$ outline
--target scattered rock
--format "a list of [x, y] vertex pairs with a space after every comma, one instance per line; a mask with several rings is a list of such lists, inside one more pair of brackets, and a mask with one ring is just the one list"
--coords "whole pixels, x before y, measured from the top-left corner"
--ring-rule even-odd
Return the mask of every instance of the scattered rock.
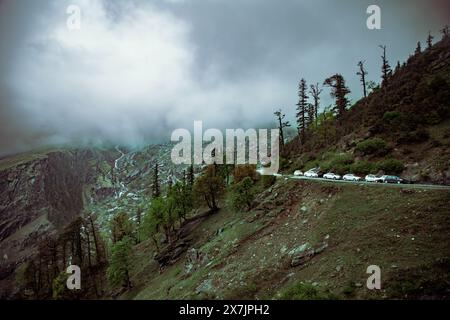
[[213, 292], [214, 288], [212, 281], [212, 279], [208, 279], [204, 281], [196, 288], [196, 292], [197, 294], [204, 293], [209, 293]]
[[315, 249], [314, 250], [314, 254], [318, 254], [324, 251], [328, 246], [328, 244], [327, 243], [323, 243], [323, 244]]
[[328, 243], [323, 243], [317, 247], [313, 248], [312, 249], [309, 243], [304, 243], [303, 245], [296, 248], [290, 251], [289, 254], [292, 257], [291, 262], [291, 267], [295, 267], [301, 265], [305, 263], [311, 259], [316, 255], [321, 253], [322, 252], [328, 247]]
[[307, 242], [302, 245], [293, 249], [290, 252], [289, 250], [289, 255], [291, 256], [298, 255], [302, 253], [306, 250], [310, 248], [311, 247], [309, 243], [308, 244]]
[[309, 250], [307, 251], [302, 253], [294, 256], [291, 261], [291, 267], [295, 267], [303, 264], [310, 260], [314, 255], [314, 250]]

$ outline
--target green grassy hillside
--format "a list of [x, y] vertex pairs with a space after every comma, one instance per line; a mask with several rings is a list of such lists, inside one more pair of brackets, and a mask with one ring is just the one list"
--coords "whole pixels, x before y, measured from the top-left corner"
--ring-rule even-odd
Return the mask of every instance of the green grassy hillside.
[[[193, 251], [189, 251], [174, 264], [160, 271], [157, 262], [152, 260], [154, 248], [149, 240], [134, 247], [132, 274], [133, 289], [121, 298], [148, 299], [202, 299], [325, 298], [448, 298], [450, 267], [450, 246], [448, 239], [450, 228], [450, 192], [445, 190], [428, 190], [402, 189], [376, 186], [338, 185], [321, 182], [305, 182], [279, 180], [274, 186], [260, 195], [258, 199], [259, 205], [252, 211], [235, 213], [227, 207], [215, 214], [199, 219], [192, 231], [186, 239], [196, 251], [192, 260]], [[382, 291], [373, 291], [366, 289], [366, 270], [369, 265], [377, 265], [381, 268]], [[304, 263], [294, 267], [292, 261], [296, 254], [307, 248], [315, 248], [316, 253]]]

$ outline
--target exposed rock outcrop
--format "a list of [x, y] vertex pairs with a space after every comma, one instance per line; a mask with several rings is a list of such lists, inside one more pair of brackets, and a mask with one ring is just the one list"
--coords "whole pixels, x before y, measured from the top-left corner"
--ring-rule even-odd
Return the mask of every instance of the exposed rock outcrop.
[[13, 281], [15, 269], [24, 261], [32, 258], [40, 241], [47, 236], [55, 232], [74, 220], [83, 211], [86, 194], [91, 191], [90, 185], [94, 185], [99, 174], [99, 162], [107, 162], [105, 155], [97, 151], [89, 150], [55, 150], [47, 153], [24, 155], [9, 158], [0, 162], [0, 252], [1, 256], [0, 263], [0, 294], [8, 290], [9, 282]]

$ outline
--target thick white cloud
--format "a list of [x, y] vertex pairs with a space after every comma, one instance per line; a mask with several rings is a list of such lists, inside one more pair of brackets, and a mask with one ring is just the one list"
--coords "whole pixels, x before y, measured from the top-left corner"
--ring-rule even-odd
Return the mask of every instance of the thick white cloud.
[[[354, 100], [362, 95], [355, 65], [360, 60], [366, 60], [370, 80], [378, 81], [380, 73], [380, 59], [379, 44], [387, 44], [391, 63], [404, 59], [414, 50], [417, 40], [425, 38], [429, 30], [437, 30], [441, 22], [429, 11], [422, 10], [415, 1], [402, 0], [401, 4], [383, 3], [383, 30], [370, 32], [365, 26], [366, 9], [371, 0], [353, 0], [342, 3], [315, 0], [299, 1], [256, 0], [237, 1], [223, 0], [50, 0], [46, 1], [24, 0], [0, 0], [0, 155], [49, 143], [108, 143], [134, 145], [169, 139], [172, 129], [182, 127], [191, 128], [194, 120], [203, 120], [205, 127], [232, 128], [261, 126], [273, 121], [273, 111], [281, 107], [294, 125], [297, 83], [303, 76], [309, 84], [319, 82], [337, 71], [345, 76]], [[67, 8], [71, 3], [81, 7], [81, 31], [71, 31], [66, 26]], [[322, 106], [332, 103], [327, 90], [322, 93]], [[418, 15], [429, 24], [417, 24]]]
[[170, 139], [170, 129], [185, 126], [191, 126], [194, 120], [205, 120], [207, 125], [223, 127], [235, 123], [254, 125], [264, 117], [253, 112], [250, 108], [269, 109], [281, 98], [283, 91], [277, 80], [265, 77], [236, 83], [220, 81], [220, 74], [215, 74], [213, 65], [201, 80], [195, 72], [196, 48], [190, 40], [190, 25], [172, 15], [150, 5], [122, 6], [119, 16], [114, 16], [101, 1], [75, 1], [81, 9], [81, 30], [71, 30], [67, 29], [64, 12], [66, 5], [58, 1], [35, 24], [35, 32], [31, 33], [10, 71], [10, 88], [18, 98], [16, 108], [23, 110], [29, 116], [32, 131], [40, 134], [43, 128], [50, 133], [51, 142], [72, 142], [95, 143], [101, 141], [134, 145], [148, 142], [152, 139]]

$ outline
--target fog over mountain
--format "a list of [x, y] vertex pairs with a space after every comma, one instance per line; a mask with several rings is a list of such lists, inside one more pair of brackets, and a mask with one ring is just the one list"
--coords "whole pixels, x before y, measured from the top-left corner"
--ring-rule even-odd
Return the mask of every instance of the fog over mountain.
[[[424, 43], [429, 30], [440, 39], [438, 31], [449, 19], [450, 6], [446, 0], [424, 1], [338, 1], [262, 0], [188, 0], [118, 1], [86, 0], [58, 1], [0, 0], [0, 156], [48, 144], [68, 143], [78, 145], [107, 143], [133, 146], [170, 139], [172, 129], [183, 127], [191, 129], [194, 120], [203, 120], [205, 127], [232, 128], [261, 126], [271, 122], [273, 111], [281, 107], [293, 123], [298, 81], [303, 76], [309, 83], [321, 82], [333, 72], [342, 73], [347, 80], [354, 101], [362, 95], [356, 72], [358, 60], [366, 60], [369, 80], [380, 81], [380, 44], [386, 44], [391, 65], [404, 60], [413, 52], [419, 38]], [[371, 4], [378, 4], [382, 11], [382, 30], [368, 30], [366, 26], [366, 8]], [[67, 6], [77, 4], [81, 10], [81, 30], [67, 29]], [[331, 103], [327, 89], [322, 95], [322, 106]], [[432, 26], [423, 21], [434, 21]]]

